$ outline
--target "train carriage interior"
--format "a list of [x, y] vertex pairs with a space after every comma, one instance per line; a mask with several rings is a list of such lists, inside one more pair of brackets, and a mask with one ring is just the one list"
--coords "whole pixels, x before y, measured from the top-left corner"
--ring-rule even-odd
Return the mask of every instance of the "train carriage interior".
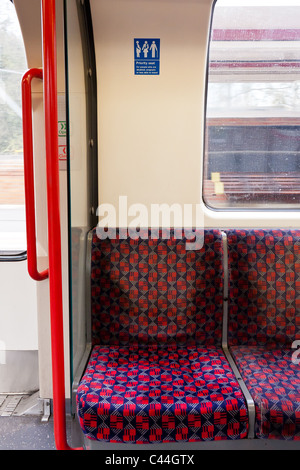
[[0, 7], [0, 380], [0, 449], [96, 450], [104, 452], [143, 452], [194, 453], [203, 450], [300, 450], [300, 134], [300, 0], [14, 0], [1, 0]]

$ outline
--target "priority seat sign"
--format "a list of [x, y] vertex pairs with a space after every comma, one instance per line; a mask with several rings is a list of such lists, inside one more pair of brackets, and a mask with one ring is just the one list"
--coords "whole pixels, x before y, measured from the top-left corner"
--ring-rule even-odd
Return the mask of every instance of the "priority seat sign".
[[160, 39], [154, 38], [134, 38], [134, 71], [135, 75], [159, 75], [160, 71]]

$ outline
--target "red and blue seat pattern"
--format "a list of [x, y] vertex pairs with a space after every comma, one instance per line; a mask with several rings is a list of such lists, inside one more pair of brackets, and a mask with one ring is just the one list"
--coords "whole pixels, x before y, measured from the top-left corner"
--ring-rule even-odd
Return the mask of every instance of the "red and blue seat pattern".
[[291, 360], [292, 350], [284, 348], [268, 350], [260, 346], [234, 346], [231, 350], [233, 356], [248, 389], [254, 401], [256, 410], [256, 418], [255, 431], [258, 438], [280, 439], [291, 440], [300, 440], [300, 368], [299, 364], [294, 364]]
[[229, 305], [228, 340], [231, 352], [255, 404], [256, 410], [256, 437], [263, 438], [293, 440], [300, 440], [300, 365], [293, 362], [292, 356], [294, 351], [291, 347], [293, 342], [300, 339], [300, 231], [266, 230], [236, 230], [228, 232], [229, 282]]
[[[183, 231], [180, 237], [171, 230], [171, 236], [160, 230], [158, 238], [152, 239], [149, 232], [141, 237], [122, 237], [118, 231], [113, 239], [99, 239], [94, 228], [91, 250], [91, 272], [92, 354], [77, 391], [77, 410], [80, 424], [86, 437], [95, 440], [120, 443], [196, 442], [201, 441], [236, 440], [248, 438], [249, 420], [247, 403], [222, 349], [222, 336], [226, 326], [230, 351], [255, 404], [255, 437], [262, 439], [300, 440], [300, 365], [292, 361], [292, 343], [300, 338], [300, 231], [260, 230], [227, 230], [228, 260], [224, 260], [222, 233], [218, 230], [204, 230], [203, 235], [203, 246], [193, 250], [187, 249], [187, 239]], [[224, 297], [224, 262], [228, 262], [228, 299]], [[228, 303], [228, 324], [223, 325], [224, 306]]]
[[247, 409], [243, 395], [223, 353], [221, 348], [192, 346], [180, 348], [175, 345], [163, 346], [156, 345], [148, 346], [95, 346], [83, 379], [78, 389], [79, 420], [82, 428], [88, 438], [113, 442], [127, 442], [141, 444], [163, 442], [189, 442], [246, 438], [248, 427]]
[[78, 413], [81, 426], [87, 438], [115, 442], [131, 442], [140, 443], [238, 439], [246, 437], [248, 428], [247, 407], [242, 393], [221, 348], [223, 308], [223, 253], [221, 232], [212, 230], [203, 232], [203, 248], [196, 250], [187, 250], [185, 234], [180, 238], [172, 232], [168, 238], [160, 231], [158, 239], [146, 238], [120, 238], [118, 231], [116, 238], [100, 240], [94, 230], [93, 234], [91, 272], [93, 353], [77, 391]]
[[122, 239], [118, 231], [115, 239], [100, 240], [94, 230], [92, 245], [91, 270], [92, 330], [93, 344], [110, 345], [144, 344], [211, 345], [221, 345], [223, 308], [223, 293], [222, 240], [220, 231], [206, 231], [203, 237], [203, 247], [197, 251], [187, 249], [189, 241], [183, 232], [175, 234], [173, 230], [164, 232], [161, 230], [157, 239], [147, 236]]

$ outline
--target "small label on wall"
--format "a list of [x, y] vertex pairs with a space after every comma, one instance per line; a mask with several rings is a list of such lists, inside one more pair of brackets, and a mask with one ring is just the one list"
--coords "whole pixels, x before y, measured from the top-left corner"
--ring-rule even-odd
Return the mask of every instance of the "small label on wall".
[[134, 71], [135, 75], [159, 75], [160, 71], [160, 39], [154, 38], [134, 38]]
[[66, 118], [65, 99], [65, 95], [59, 95], [58, 98], [58, 147], [59, 169], [62, 170], [67, 170], [67, 128]]

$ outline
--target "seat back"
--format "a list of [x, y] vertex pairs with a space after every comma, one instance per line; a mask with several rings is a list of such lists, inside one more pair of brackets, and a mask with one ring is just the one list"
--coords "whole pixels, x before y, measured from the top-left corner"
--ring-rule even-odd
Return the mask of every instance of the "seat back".
[[228, 242], [229, 288], [228, 325], [228, 339], [229, 345], [245, 345], [273, 347], [278, 346], [285, 346], [290, 347], [293, 341], [300, 338], [300, 231], [296, 230], [289, 231], [279, 230], [231, 230], [227, 232]]
[[181, 229], [182, 239], [178, 238], [178, 229], [172, 230], [165, 236], [161, 229], [157, 239], [151, 238], [149, 230], [146, 238], [130, 238], [122, 239], [118, 229], [114, 238], [99, 239], [94, 228], [91, 248], [91, 299], [92, 321], [92, 341], [94, 345], [98, 344], [109, 345], [148, 344], [207, 345], [221, 346], [223, 307], [223, 253], [221, 232], [217, 230], [205, 230], [203, 234], [203, 245], [201, 249], [195, 250], [186, 249], [188, 241]]

